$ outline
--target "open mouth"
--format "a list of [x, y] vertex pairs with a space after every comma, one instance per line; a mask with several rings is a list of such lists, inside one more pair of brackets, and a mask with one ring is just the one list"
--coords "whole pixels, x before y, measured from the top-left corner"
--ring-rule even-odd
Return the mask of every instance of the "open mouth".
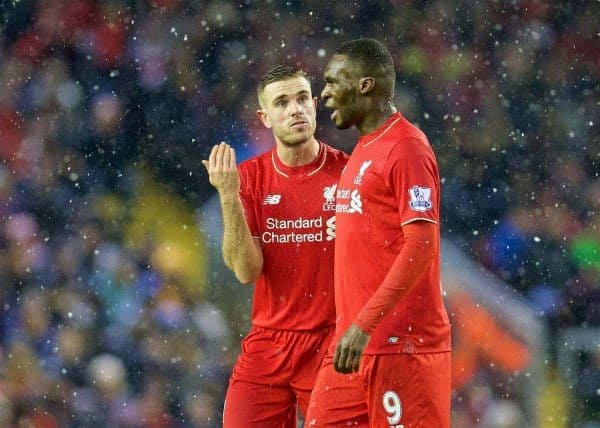
[[294, 128], [301, 128], [308, 125], [308, 122], [304, 121], [298, 121], [300, 122], [295, 122], [291, 124], [291, 127]]

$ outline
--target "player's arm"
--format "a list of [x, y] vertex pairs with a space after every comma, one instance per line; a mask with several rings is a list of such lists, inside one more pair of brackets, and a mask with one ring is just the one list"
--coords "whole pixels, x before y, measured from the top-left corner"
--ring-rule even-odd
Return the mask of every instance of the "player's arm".
[[382, 283], [363, 308], [354, 321], [355, 325], [370, 334], [391, 309], [415, 286], [435, 258], [438, 250], [439, 218], [438, 196], [439, 186], [437, 166], [434, 155], [429, 151], [428, 145], [419, 140], [406, 140], [404, 144], [409, 144], [411, 148], [410, 158], [399, 157], [403, 150], [399, 147], [390, 156], [386, 168], [389, 172], [386, 179], [389, 188], [393, 190], [397, 199], [405, 242]]
[[379, 323], [400, 300], [409, 293], [432, 263], [436, 256], [437, 224], [424, 220], [417, 220], [402, 226], [405, 242], [388, 273], [380, 286], [367, 302], [354, 321], [357, 326], [370, 335]]
[[358, 372], [361, 358], [372, 333], [378, 324], [401, 299], [408, 294], [435, 259], [437, 232], [437, 224], [422, 220], [418, 220], [407, 224], [402, 228], [405, 240], [406, 241], [380, 286], [367, 302], [350, 327], [337, 344], [333, 363], [336, 370], [342, 373]]
[[255, 282], [261, 273], [263, 265], [263, 257], [260, 243], [252, 237], [244, 212], [243, 206], [240, 197], [240, 177], [237, 169], [235, 153], [234, 149], [225, 143], [213, 146], [208, 160], [202, 161], [208, 172], [210, 183], [217, 189], [221, 206], [223, 218], [223, 236], [222, 251], [225, 263], [234, 273], [237, 279], [244, 284]]

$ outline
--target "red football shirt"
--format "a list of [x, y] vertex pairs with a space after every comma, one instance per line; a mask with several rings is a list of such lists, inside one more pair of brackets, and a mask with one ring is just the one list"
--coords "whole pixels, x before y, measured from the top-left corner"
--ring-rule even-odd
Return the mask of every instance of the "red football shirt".
[[250, 231], [255, 238], [260, 239], [264, 259], [263, 270], [255, 285], [252, 318], [253, 325], [282, 330], [312, 330], [332, 325], [335, 321], [333, 274], [335, 231], [335, 189], [348, 156], [320, 142], [319, 154], [312, 163], [298, 167], [285, 166], [278, 157], [275, 149], [241, 163], [239, 167], [241, 182], [241, 197]]
[[[337, 190], [337, 233], [335, 249], [335, 293], [337, 320], [335, 345], [382, 282], [402, 248], [404, 240], [402, 226], [418, 220], [439, 224], [440, 187], [437, 161], [425, 135], [397, 112], [371, 134], [361, 136], [340, 179]], [[450, 350], [450, 329], [448, 317], [443, 303], [440, 279], [439, 230], [437, 226], [436, 257], [416, 285], [390, 311], [375, 328], [365, 354], [438, 352]]]

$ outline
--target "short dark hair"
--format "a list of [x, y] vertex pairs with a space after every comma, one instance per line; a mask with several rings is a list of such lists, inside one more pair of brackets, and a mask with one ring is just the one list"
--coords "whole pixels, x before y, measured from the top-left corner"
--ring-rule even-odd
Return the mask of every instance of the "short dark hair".
[[395, 74], [393, 58], [387, 48], [380, 42], [374, 39], [368, 38], [362, 38], [346, 42], [339, 46], [335, 53], [337, 55], [341, 55], [345, 56], [352, 62], [356, 64], [360, 67], [361, 72], [368, 74], [377, 75], [383, 74], [385, 76], [395, 80]]
[[302, 77], [310, 82], [310, 79], [307, 74], [301, 69], [294, 66], [288, 66], [278, 65], [271, 69], [260, 78], [259, 83], [257, 89], [257, 95], [260, 97], [266, 86], [272, 83], [297, 77]]

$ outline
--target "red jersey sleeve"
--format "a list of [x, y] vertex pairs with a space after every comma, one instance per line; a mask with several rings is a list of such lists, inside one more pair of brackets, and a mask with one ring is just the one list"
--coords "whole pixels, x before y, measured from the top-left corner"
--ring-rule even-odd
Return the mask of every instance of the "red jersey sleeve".
[[240, 178], [240, 197], [248, 226], [252, 236], [256, 238], [260, 238], [260, 233], [255, 209], [256, 205], [256, 200], [253, 194], [252, 189], [253, 186], [249, 179], [248, 173], [244, 167], [239, 167], [238, 170]]
[[413, 138], [401, 142], [390, 154], [386, 167], [390, 172], [388, 185], [396, 195], [402, 226], [417, 220], [423, 220], [438, 224], [439, 216], [439, 177], [436, 159], [427, 142]]
[[437, 246], [434, 245], [437, 226], [426, 222], [412, 222], [403, 228], [406, 241], [400, 252], [381, 285], [364, 306], [354, 321], [356, 325], [368, 334], [372, 334], [375, 328], [396, 304], [410, 292], [434, 259]]

